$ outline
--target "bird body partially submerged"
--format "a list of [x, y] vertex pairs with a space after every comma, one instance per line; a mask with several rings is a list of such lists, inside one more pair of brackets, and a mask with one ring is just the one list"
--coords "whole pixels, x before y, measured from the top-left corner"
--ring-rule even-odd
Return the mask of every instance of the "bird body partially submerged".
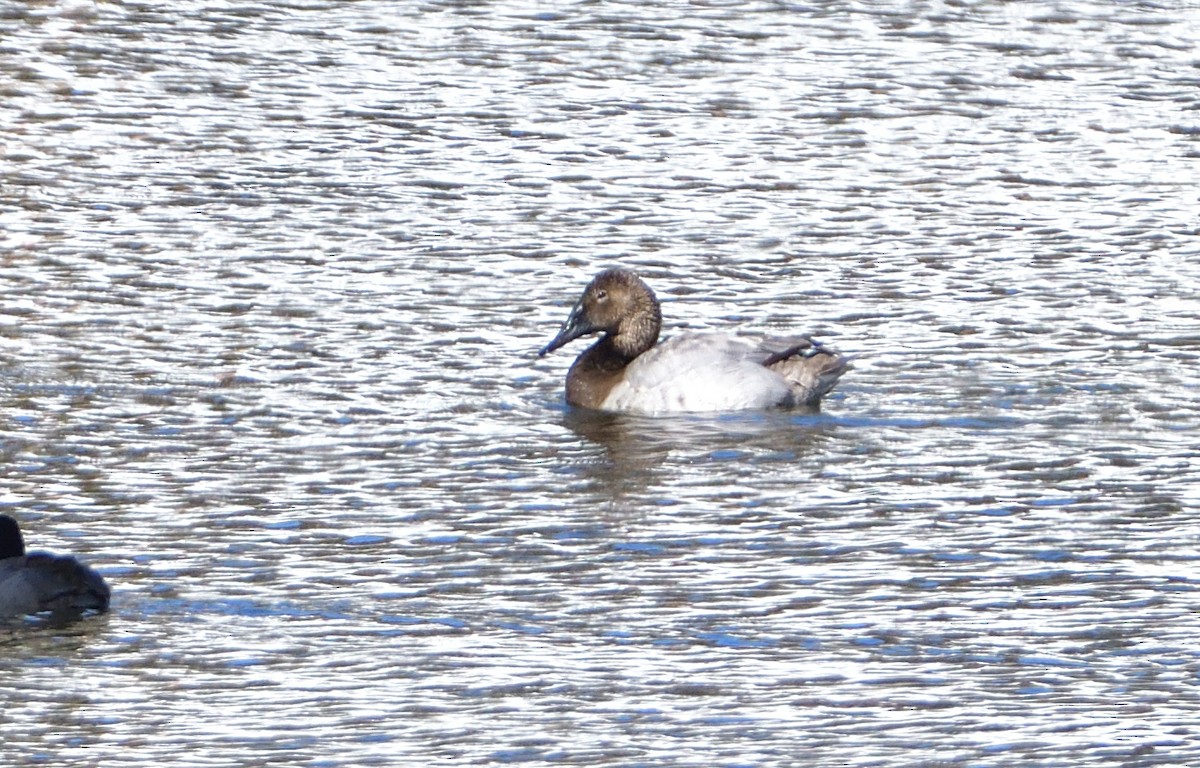
[[111, 595], [109, 587], [98, 573], [72, 556], [56, 555], [44, 552], [26, 552], [23, 537], [15, 519], [7, 515], [0, 515], [0, 619], [47, 612], [60, 616], [67, 616], [90, 611], [101, 612], [107, 610]]
[[566, 398], [569, 404], [586, 408], [648, 414], [799, 407], [814, 411], [849, 366], [848, 358], [806, 337], [752, 342], [737, 336], [713, 332], [685, 333], [657, 344], [661, 325], [661, 308], [652, 290], [635, 274], [625, 269], [609, 269], [600, 273], [586, 288], [558, 335], [541, 351], [542, 356], [579, 337], [600, 332], [603, 336], [579, 356], [567, 373]]

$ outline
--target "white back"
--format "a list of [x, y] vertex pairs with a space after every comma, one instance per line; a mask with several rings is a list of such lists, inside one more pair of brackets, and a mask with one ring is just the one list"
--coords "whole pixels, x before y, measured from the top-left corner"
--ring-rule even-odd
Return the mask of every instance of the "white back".
[[791, 403], [792, 389], [782, 376], [760, 364], [761, 353], [753, 344], [723, 333], [688, 333], [671, 338], [640, 355], [626, 367], [624, 378], [609, 394], [602, 405], [603, 409], [648, 414], [696, 411], [718, 411], [767, 408]]

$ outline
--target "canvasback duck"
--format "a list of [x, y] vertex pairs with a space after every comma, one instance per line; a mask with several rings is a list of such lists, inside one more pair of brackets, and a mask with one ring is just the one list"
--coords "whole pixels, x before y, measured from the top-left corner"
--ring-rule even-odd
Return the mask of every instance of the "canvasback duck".
[[110, 588], [99, 574], [73, 557], [55, 555], [43, 552], [26, 553], [23, 538], [17, 521], [9, 515], [0, 515], [0, 618], [9, 618], [48, 611], [58, 616], [77, 614], [89, 610], [101, 612], [109, 608]]
[[830, 391], [849, 366], [848, 358], [806, 337], [756, 343], [722, 333], [688, 332], [656, 345], [661, 327], [661, 309], [655, 294], [636, 274], [626, 269], [612, 268], [603, 271], [588, 284], [559, 333], [539, 354], [544, 355], [584, 335], [602, 332], [603, 336], [577, 357], [566, 378], [566, 401], [575, 407], [645, 414], [795, 407], [818, 411], [821, 398]]

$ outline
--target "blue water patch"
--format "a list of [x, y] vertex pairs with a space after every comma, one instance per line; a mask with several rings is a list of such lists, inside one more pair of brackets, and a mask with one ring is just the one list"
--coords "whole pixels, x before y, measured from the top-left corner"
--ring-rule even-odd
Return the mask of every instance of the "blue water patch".
[[652, 554], [661, 554], [666, 550], [662, 545], [646, 542], [619, 542], [613, 545], [613, 549], [617, 551], [625, 551]]
[[1040, 499], [1030, 502], [1030, 505], [1036, 507], [1042, 507], [1063, 506], [1073, 504], [1080, 500], [1075, 497], [1066, 497], [1064, 498], [1054, 498]]
[[726, 715], [722, 716], [711, 716], [702, 718], [698, 721], [707, 725], [723, 726], [734, 725], [746, 725], [758, 722], [755, 718], [744, 716], [739, 716]]
[[360, 735], [357, 739], [358, 741], [364, 743], [386, 743], [395, 739], [392, 735], [380, 733]]
[[410, 616], [390, 615], [382, 615], [377, 618], [382, 623], [402, 625], [413, 625], [424, 624], [427, 620], [424, 618]]
[[918, 650], [916, 646], [906, 643], [887, 646], [880, 649], [880, 653], [885, 656], [901, 657], [901, 658], [914, 656], [918, 654]]
[[[464, 620], [451, 617], [432, 618], [402, 615], [383, 615], [376, 618], [380, 623], [404, 627], [414, 627], [430, 625], [442, 626], [457, 630], [465, 629], [468, 625]], [[392, 632], [380, 632], [385, 636], [397, 636], [411, 634], [411, 630], [405, 629]]]
[[325, 495], [334, 495], [348, 493], [347, 489], [335, 486], [327, 485], [321, 485], [319, 486], [311, 486], [309, 490], [315, 490], [318, 494]]
[[390, 538], [380, 535], [363, 534], [365, 535], [354, 536], [345, 539], [343, 543], [349, 545], [363, 545], [378, 544], [387, 542]]
[[1033, 558], [1039, 560], [1049, 562], [1058, 562], [1067, 561], [1073, 559], [1071, 553], [1065, 550], [1042, 550], [1044, 551], [1034, 553]]
[[457, 543], [462, 540], [463, 536], [456, 534], [443, 534], [445, 535], [431, 536], [420, 539], [420, 543], [429, 544], [452, 544]]
[[566, 529], [553, 533], [550, 538], [557, 541], [566, 541], [599, 538], [602, 532], [585, 529]]
[[609, 630], [601, 633], [601, 636], [621, 640], [631, 639], [634, 637], [633, 633], [627, 630]]
[[413, 486], [411, 482], [405, 481], [391, 481], [387, 482], [381, 483], [377, 486], [386, 491], [393, 491]]
[[56, 465], [56, 464], [73, 465], [77, 465], [79, 461], [78, 458], [72, 455], [53, 455], [43, 457], [43, 466]]
[[264, 605], [248, 600], [231, 600], [224, 603], [212, 603], [213, 607], [225, 609], [216, 611], [235, 615], [265, 617], [280, 616], [303, 617], [311, 616], [313, 612], [285, 603], [276, 603]]
[[975, 562], [983, 559], [982, 556], [975, 553], [967, 553], [935, 553], [932, 557], [936, 560], [950, 562]]
[[495, 751], [491, 755], [492, 759], [504, 763], [526, 762], [537, 761], [541, 762], [550, 758], [545, 751], [531, 747], [526, 748], [508, 749]]
[[678, 545], [687, 546], [691, 548], [698, 546], [701, 547], [715, 547], [723, 545], [730, 541], [728, 537], [712, 536], [703, 536], [688, 541], [674, 542]]
[[1002, 753], [1020, 749], [1027, 751], [1040, 746], [1048, 746], [1042, 743], [1037, 743], [1025, 742], [1018, 744], [1000, 744], [980, 745], [979, 749], [985, 753], [994, 754]]
[[1054, 569], [1018, 575], [1013, 578], [1015, 582], [1023, 584], [1064, 581], [1072, 581], [1076, 580], [1076, 576], [1072, 571], [1063, 569]]
[[175, 598], [160, 598], [140, 603], [140, 610], [147, 615], [164, 615], [177, 617], [181, 621], [198, 621], [200, 617], [206, 614], [233, 616], [264, 617], [309, 617], [317, 615], [327, 618], [346, 618], [346, 616], [315, 612], [290, 603], [279, 602], [262, 604], [243, 599], [235, 599], [220, 601], [187, 600]]
[[508, 621], [498, 621], [495, 625], [502, 629], [513, 631], [528, 635], [538, 635], [543, 634], [547, 631], [545, 627]]
[[1086, 668], [1090, 665], [1087, 662], [1074, 660], [1048, 657], [1049, 656], [1018, 656], [1017, 662], [1024, 665], [1075, 668]]
[[778, 643], [772, 640], [764, 639], [754, 640], [738, 637], [732, 634], [721, 632], [698, 633], [697, 638], [702, 641], [712, 644], [718, 647], [735, 648], [764, 648], [776, 646]]
[[685, 644], [684, 641], [678, 638], [655, 638], [652, 642], [653, 645], [666, 647], [671, 646], [680, 646]]
[[429, 623], [437, 624], [457, 629], [462, 629], [468, 626], [466, 621], [451, 617], [444, 617], [437, 619], [432, 619]]
[[1015, 511], [1013, 507], [991, 507], [989, 508], [975, 509], [970, 511], [975, 514], [986, 516], [1002, 517], [1011, 516]]

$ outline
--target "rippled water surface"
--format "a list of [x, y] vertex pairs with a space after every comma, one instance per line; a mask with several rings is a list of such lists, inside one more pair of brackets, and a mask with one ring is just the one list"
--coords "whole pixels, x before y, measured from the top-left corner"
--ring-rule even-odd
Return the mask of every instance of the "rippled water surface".
[[[1200, 490], [1197, 449], [1200, 336], [1200, 8], [1185, 3], [1037, 2], [392, 3], [0, 2], [0, 476], [0, 507], [21, 520], [31, 547], [77, 552], [113, 584], [113, 611], [66, 627], [21, 620], [0, 630], [1, 763], [51, 766], [558, 764], [598, 766], [1192, 766], [1200, 764]], [[812, 333], [858, 359], [820, 416], [781, 412], [645, 420], [572, 412], [561, 403], [564, 372], [582, 344], [537, 358], [589, 276], [615, 263], [637, 268], [663, 298], [668, 333], [687, 327]]]

